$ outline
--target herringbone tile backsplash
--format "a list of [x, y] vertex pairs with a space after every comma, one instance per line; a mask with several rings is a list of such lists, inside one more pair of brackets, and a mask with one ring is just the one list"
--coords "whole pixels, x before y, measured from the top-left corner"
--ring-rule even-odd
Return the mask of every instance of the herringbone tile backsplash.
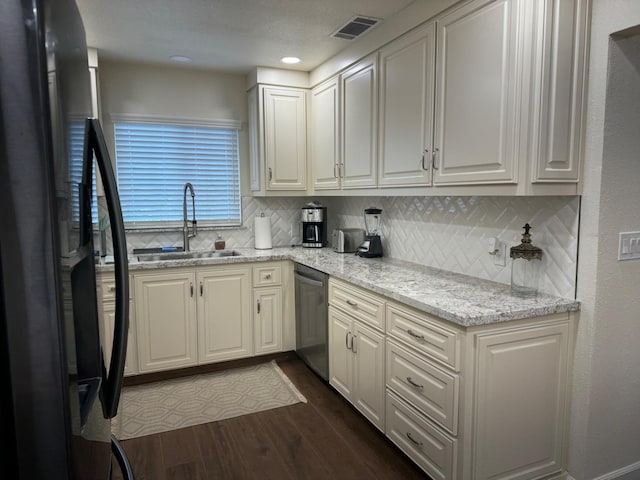
[[[383, 209], [383, 243], [386, 256], [505, 283], [510, 283], [510, 260], [503, 266], [494, 265], [494, 257], [488, 254], [488, 242], [490, 237], [497, 237], [509, 247], [520, 243], [521, 227], [527, 222], [532, 225], [532, 242], [544, 250], [541, 290], [556, 295], [573, 298], [575, 294], [578, 234], [579, 197], [328, 197], [315, 199], [328, 206], [329, 233], [336, 227], [364, 227], [363, 209], [373, 205]], [[243, 197], [243, 226], [239, 228], [200, 231], [191, 244], [193, 249], [210, 249], [219, 232], [227, 242], [227, 248], [252, 247], [254, 240], [254, 217], [263, 213], [272, 219], [273, 246], [285, 246], [301, 243], [300, 222], [300, 208], [311, 200], [307, 197], [269, 198]], [[181, 232], [130, 233], [126, 234], [129, 249], [183, 244]]]

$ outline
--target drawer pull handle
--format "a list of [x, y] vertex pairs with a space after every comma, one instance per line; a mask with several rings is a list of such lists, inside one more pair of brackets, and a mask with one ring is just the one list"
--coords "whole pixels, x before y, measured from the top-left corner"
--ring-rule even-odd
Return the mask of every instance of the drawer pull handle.
[[271, 273], [267, 273], [266, 275], [265, 273], [264, 279], [267, 280], [271, 279], [272, 276]]
[[423, 443], [419, 441], [415, 440], [411, 434], [411, 432], [407, 432], [406, 435], [409, 440], [416, 445], [422, 447], [423, 445]]
[[420, 335], [415, 333], [410, 329], [408, 329], [407, 332], [409, 335], [417, 339], [423, 340], [426, 338], [422, 335]]
[[416, 388], [422, 389], [425, 387], [422, 385], [418, 384], [413, 381], [411, 377], [406, 377], [407, 382], [411, 385]]
[[346, 303], [351, 306], [356, 307], [359, 305], [357, 303], [352, 301], [353, 300], [346, 300]]

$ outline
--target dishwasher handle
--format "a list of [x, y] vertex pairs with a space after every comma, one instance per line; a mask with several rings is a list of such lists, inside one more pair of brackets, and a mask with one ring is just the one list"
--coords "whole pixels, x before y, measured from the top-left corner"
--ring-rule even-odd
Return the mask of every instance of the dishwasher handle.
[[300, 281], [314, 286], [320, 287], [324, 287], [324, 282], [310, 278], [301, 274], [296, 271], [294, 271], [295, 278]]

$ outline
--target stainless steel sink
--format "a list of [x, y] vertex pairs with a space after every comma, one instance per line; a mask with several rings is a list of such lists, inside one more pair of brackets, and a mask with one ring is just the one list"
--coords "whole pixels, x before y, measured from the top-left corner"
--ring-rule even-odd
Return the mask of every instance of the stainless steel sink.
[[149, 254], [141, 254], [137, 256], [139, 262], [170, 261], [174, 260], [195, 259], [214, 258], [218, 257], [241, 256], [241, 253], [234, 250], [219, 250], [215, 251], [200, 251], [178, 252], [157, 253]]

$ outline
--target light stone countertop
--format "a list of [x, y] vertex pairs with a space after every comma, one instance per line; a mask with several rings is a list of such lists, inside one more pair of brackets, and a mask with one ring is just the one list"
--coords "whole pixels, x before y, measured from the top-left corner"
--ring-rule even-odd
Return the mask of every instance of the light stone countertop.
[[[349, 253], [343, 254], [334, 252], [331, 248], [314, 249], [295, 247], [283, 247], [270, 250], [258, 250], [247, 248], [233, 249], [240, 252], [240, 256], [148, 262], [138, 262], [135, 256], [130, 257], [129, 270], [133, 272], [141, 270], [284, 260], [291, 260], [324, 272], [330, 275], [370, 290], [425, 312], [465, 327], [482, 325], [579, 310], [581, 304], [576, 300], [557, 297], [545, 294], [524, 298], [511, 294], [509, 285], [388, 258], [374, 259], [361, 258]], [[97, 271], [113, 271], [113, 265], [98, 265]]]

